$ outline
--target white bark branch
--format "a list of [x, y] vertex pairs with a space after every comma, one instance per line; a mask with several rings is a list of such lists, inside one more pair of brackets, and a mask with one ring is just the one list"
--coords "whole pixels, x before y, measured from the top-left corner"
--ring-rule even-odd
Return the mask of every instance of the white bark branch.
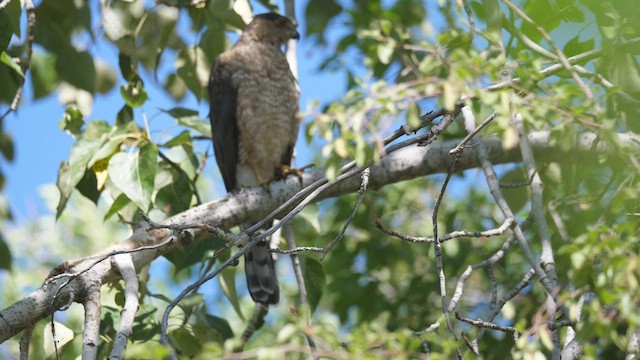
[[[262, 218], [292, 197], [302, 188], [324, 177], [321, 171], [303, 174], [302, 186], [297, 178], [293, 177], [271, 184], [269, 193], [260, 187], [243, 190], [193, 208], [165, 220], [164, 224], [205, 224], [228, 229], [238, 224]], [[100, 261], [90, 270], [72, 281], [53, 298], [68, 277], [62, 277], [44, 285], [0, 312], [0, 343], [16, 335], [29, 326], [67, 304], [71, 300], [84, 302], [89, 289], [89, 284], [103, 284], [120, 278], [119, 272], [110, 261]], [[460, 139], [433, 143], [425, 147], [411, 146], [394, 152], [383, 159], [379, 165], [372, 166], [369, 188], [375, 190], [386, 185], [430, 174], [447, 172], [451, 161], [448, 152], [459, 144]], [[618, 134], [618, 148], [613, 148], [602, 141], [596, 142], [596, 134], [589, 133], [579, 136], [575, 147], [567, 152], [550, 144], [550, 134], [546, 132], [533, 132], [527, 136], [538, 162], [555, 161], [564, 158], [587, 162], [596, 160], [595, 154], [615, 153], [621, 149], [633, 149], [640, 152], [640, 136], [631, 134]], [[96, 257], [111, 253], [116, 250], [133, 249], [143, 246], [158, 245], [173, 234], [170, 229], [158, 229], [147, 232], [139, 228], [129, 238], [90, 257], [69, 261], [54, 270], [54, 274], [75, 272], [86, 268]], [[493, 164], [521, 162], [519, 148], [505, 148], [499, 138], [491, 138], [483, 141], [487, 154]], [[136, 269], [142, 269], [157, 257], [184, 245], [178, 240], [156, 248], [132, 253], [131, 258]], [[315, 201], [358, 191], [361, 179], [355, 176], [332, 187], [320, 195]], [[479, 163], [475, 152], [470, 149], [461, 154], [457, 167], [461, 170], [478, 167]], [[203, 230], [195, 230], [196, 239], [203, 234]]]
[[83, 338], [82, 359], [96, 359], [99, 341], [101, 316], [101, 290], [100, 292], [101, 283], [97, 282], [95, 277], [90, 277], [91, 283], [86, 286], [87, 292], [84, 298], [83, 304], [84, 308], [84, 327]]
[[112, 351], [108, 359], [110, 360], [121, 359], [126, 348], [130, 334], [131, 336], [134, 319], [139, 306], [138, 297], [138, 293], [139, 283], [136, 271], [131, 254], [121, 254], [113, 257], [112, 260], [113, 265], [118, 269], [124, 281], [125, 285], [124, 293], [125, 303], [121, 312], [120, 324], [115, 339]]

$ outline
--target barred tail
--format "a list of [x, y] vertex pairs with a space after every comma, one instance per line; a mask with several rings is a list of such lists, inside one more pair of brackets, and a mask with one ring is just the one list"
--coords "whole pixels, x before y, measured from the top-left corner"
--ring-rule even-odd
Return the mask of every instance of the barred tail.
[[268, 252], [269, 244], [267, 240], [259, 242], [245, 253], [245, 270], [248, 289], [253, 300], [256, 302], [264, 304], [276, 304], [279, 300], [279, 288], [277, 276], [275, 270], [274, 260], [272, 254]]

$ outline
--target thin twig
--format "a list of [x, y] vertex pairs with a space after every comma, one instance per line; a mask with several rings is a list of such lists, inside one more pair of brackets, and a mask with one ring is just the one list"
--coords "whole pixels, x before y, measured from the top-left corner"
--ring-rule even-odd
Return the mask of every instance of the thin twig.
[[[497, 304], [494, 309], [492, 309], [491, 313], [488, 318], [488, 321], [494, 321], [494, 320], [500, 312], [502, 308], [506, 303], [517, 295], [527, 286], [528, 286], [535, 275], [535, 270], [530, 269], [523, 277], [508, 293], [504, 295], [498, 300]], [[481, 329], [476, 336], [473, 343], [476, 343], [480, 340], [484, 333], [484, 329]]]
[[519, 331], [515, 327], [509, 326], [503, 326], [489, 322], [481, 320], [482, 319], [474, 320], [467, 318], [461, 317], [458, 312], [455, 312], [456, 319], [470, 324], [477, 327], [481, 328], [485, 328], [493, 330], [496, 330], [504, 332], [509, 332], [513, 334], [514, 342], [517, 342], [519, 337]]
[[352, 221], [355, 215], [358, 208], [362, 203], [369, 183], [370, 169], [366, 168], [361, 175], [361, 185], [358, 191], [359, 195], [355, 203], [349, 216], [345, 222], [342, 228], [338, 234], [327, 247], [323, 250], [323, 254], [320, 259], [322, 261], [326, 256], [341, 239], [344, 235], [349, 225]]
[[270, 249], [269, 251], [280, 254], [287, 255], [292, 254], [296, 254], [302, 252], [313, 252], [324, 253], [325, 248], [315, 247], [310, 247], [304, 246], [302, 247], [297, 247], [289, 249], [282, 249], [278, 248]]
[[[450, 150], [449, 155], [453, 155], [463, 151], [466, 144], [474, 137], [485, 127], [492, 121], [493, 121], [498, 114], [495, 110], [491, 115], [487, 117], [484, 121], [464, 138], [454, 149]], [[462, 108], [463, 116], [467, 111], [468, 107]]]
[[[318, 359], [317, 351], [317, 347], [311, 326], [311, 310], [308, 299], [306, 285], [302, 270], [301, 263], [298, 254], [292, 254], [290, 256], [297, 284], [299, 289], [300, 299], [300, 303], [303, 309], [304, 324], [302, 325], [303, 333], [309, 345], [312, 359]], [[295, 235], [291, 223], [287, 223], [283, 228], [284, 236], [290, 249], [297, 247], [295, 239]]]
[[[510, 228], [515, 224], [515, 219], [511, 218], [507, 218], [498, 228], [482, 231], [470, 231], [464, 230], [454, 231], [439, 238], [440, 243], [456, 238], [463, 237], [489, 237], [501, 235], [505, 233]], [[392, 230], [386, 229], [379, 218], [377, 218], [375, 224], [378, 229], [387, 234], [411, 243], [434, 243], [434, 237], [420, 237], [401, 234]]]
[[[28, 70], [29, 70], [31, 61], [34, 37], [34, 31], [36, 23], [35, 6], [32, 0], [26, 0], [25, 5], [27, 17], [27, 21], [26, 40], [24, 45], [25, 51], [25, 55], [20, 63], [22, 72], [22, 76], [14, 97], [8, 109], [0, 118], [0, 122], [12, 112], [16, 110], [21, 99]], [[5, 6], [0, 8], [6, 7], [11, 0], [0, 4]]]
[[529, 186], [533, 180], [534, 177], [537, 173], [537, 171], [530, 175], [528, 179], [528, 180], [520, 182], [508, 183], [502, 183], [504, 182], [499, 183], [499, 187], [502, 188], [517, 188], [522, 187]]
[[241, 351], [246, 343], [256, 331], [261, 327], [260, 323], [268, 311], [268, 306], [261, 303], [255, 303], [255, 308], [254, 313], [252, 317], [247, 324], [247, 325], [240, 338], [240, 343], [234, 348], [234, 352]]

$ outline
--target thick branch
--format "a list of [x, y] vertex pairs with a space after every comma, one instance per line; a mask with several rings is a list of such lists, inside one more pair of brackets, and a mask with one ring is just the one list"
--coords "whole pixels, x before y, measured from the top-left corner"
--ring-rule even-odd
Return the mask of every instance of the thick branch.
[[[271, 184], [269, 193], [261, 188], [244, 189], [229, 196], [200, 205], [165, 220], [163, 224], [204, 224], [227, 229], [239, 224], [262, 218], [293, 196], [302, 188], [322, 178], [323, 174], [318, 171], [302, 175], [302, 186], [297, 178], [293, 177]], [[121, 277], [111, 261], [101, 261], [90, 270], [72, 281], [53, 299], [59, 288], [68, 278], [63, 277], [46, 284], [4, 310], [0, 311], [0, 343], [4, 341], [73, 300], [82, 302], [88, 290], [88, 284], [111, 282]], [[459, 139], [434, 143], [425, 147], [408, 147], [394, 152], [383, 159], [380, 164], [372, 167], [368, 188], [375, 190], [392, 183], [436, 173], [447, 173], [451, 160], [449, 151], [461, 143]], [[535, 132], [528, 135], [537, 162], [553, 161], [564, 158], [582, 161], [596, 161], [596, 153], [613, 155], [620, 150], [611, 148], [603, 140], [595, 144], [596, 134], [582, 134], [576, 141], [576, 147], [570, 150], [571, 156], [563, 150], [550, 144], [548, 132]], [[59, 267], [55, 273], [76, 272], [84, 269], [98, 257], [119, 250], [159, 244], [173, 234], [170, 229], [158, 229], [147, 232], [140, 228], [129, 238], [90, 257], [67, 262]], [[484, 141], [490, 159], [493, 164], [520, 162], [521, 156], [518, 147], [507, 149], [498, 138], [491, 138]], [[160, 247], [132, 253], [131, 257], [136, 269], [142, 269], [157, 257], [184, 244], [171, 241]], [[355, 192], [360, 188], [360, 178], [356, 176], [337, 184], [321, 194], [317, 200]], [[457, 165], [457, 169], [467, 169], [479, 166], [475, 152], [470, 148], [461, 155]], [[640, 151], [640, 135], [619, 134], [619, 147]], [[209, 235], [202, 230], [195, 230], [196, 239]]]

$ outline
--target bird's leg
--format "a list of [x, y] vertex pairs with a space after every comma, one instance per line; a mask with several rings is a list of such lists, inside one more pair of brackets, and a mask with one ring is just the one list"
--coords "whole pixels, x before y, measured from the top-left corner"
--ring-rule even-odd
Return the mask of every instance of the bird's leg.
[[255, 164], [251, 163], [253, 164], [250, 164], [251, 169], [253, 172], [256, 179], [257, 184], [263, 188], [266, 191], [270, 193], [269, 184], [274, 179], [264, 179], [260, 176], [260, 172], [258, 170]]

